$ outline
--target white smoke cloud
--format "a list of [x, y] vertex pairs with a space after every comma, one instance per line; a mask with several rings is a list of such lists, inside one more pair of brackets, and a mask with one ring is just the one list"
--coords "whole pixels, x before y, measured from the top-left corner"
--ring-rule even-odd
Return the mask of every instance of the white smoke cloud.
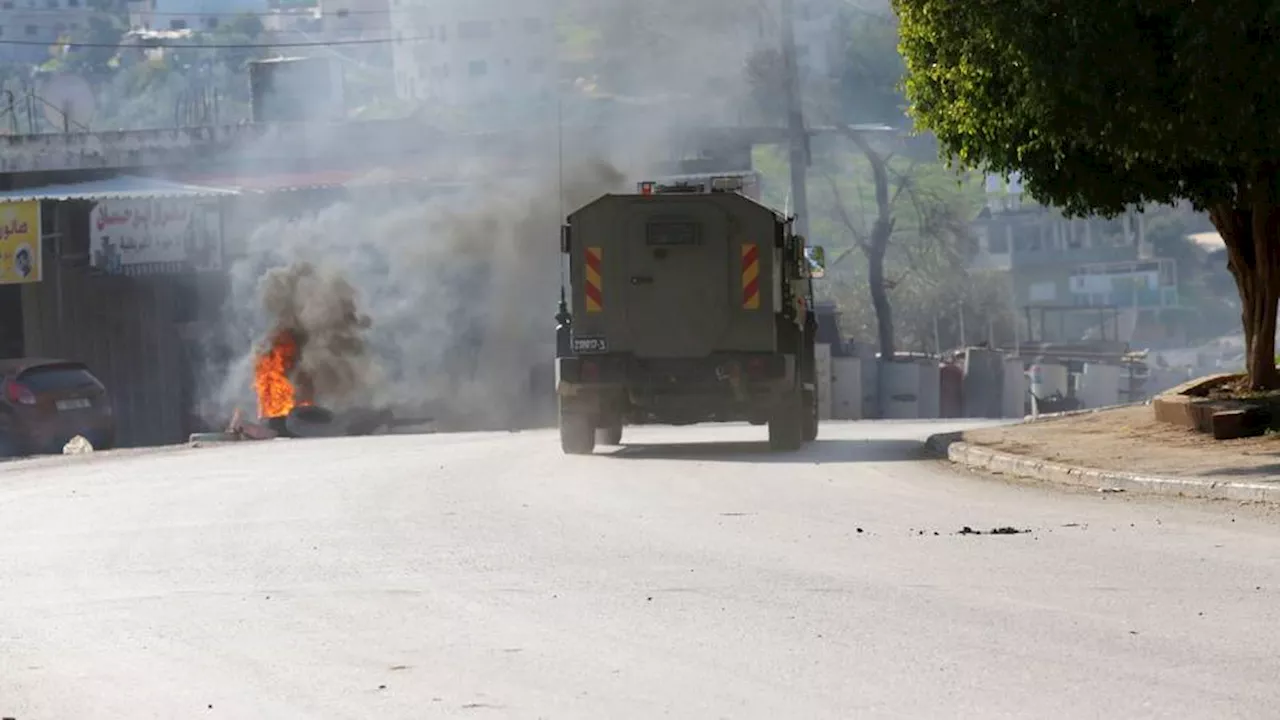
[[[421, 200], [406, 200], [404, 194], [363, 189], [349, 200], [312, 208], [294, 216], [244, 211], [232, 225], [253, 228], [229, 267], [230, 289], [219, 341], [235, 355], [229, 366], [209, 367], [202, 413], [216, 423], [236, 409], [255, 407], [252, 384], [254, 352], [275, 329], [290, 328], [303, 334], [302, 365], [315, 380], [318, 403], [334, 408], [391, 406], [406, 414], [426, 413], [461, 427], [501, 427], [520, 422], [531, 406], [530, 381], [534, 372], [550, 373], [554, 347], [554, 317], [562, 259], [557, 247], [562, 214], [607, 192], [622, 191], [655, 160], [668, 160], [683, 151], [672, 142], [689, 128], [728, 120], [724, 111], [749, 97], [743, 66], [747, 54], [726, 40], [720, 63], [706, 53], [709, 28], [682, 26], [672, 20], [662, 31], [662, 55], [621, 74], [645, 78], [635, 86], [648, 93], [660, 89], [652, 68], [667, 70], [683, 96], [675, 102], [613, 105], [596, 117], [570, 109], [561, 154], [554, 128], [538, 129], [546, 114], [530, 117], [527, 147], [505, 157], [456, 157], [444, 146], [424, 160], [435, 177], [464, 164], [488, 168], [476, 181], [455, 192]], [[616, 0], [591, 3], [594, 13], [614, 14], [616, 30], [636, 5]], [[698, 106], [698, 91], [709, 101], [709, 87], [715, 88], [714, 119]], [[405, 136], [405, 148], [421, 147], [423, 139]], [[650, 12], [645, 22], [664, 22]]]

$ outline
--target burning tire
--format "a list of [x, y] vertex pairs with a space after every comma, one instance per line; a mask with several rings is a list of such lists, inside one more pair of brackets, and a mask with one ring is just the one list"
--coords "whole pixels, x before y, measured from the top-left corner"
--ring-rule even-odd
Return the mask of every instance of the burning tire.
[[285, 427], [289, 435], [296, 438], [326, 438], [343, 436], [347, 434], [346, 424], [338, 421], [337, 416], [331, 411], [315, 406], [301, 406], [293, 409], [285, 419]]

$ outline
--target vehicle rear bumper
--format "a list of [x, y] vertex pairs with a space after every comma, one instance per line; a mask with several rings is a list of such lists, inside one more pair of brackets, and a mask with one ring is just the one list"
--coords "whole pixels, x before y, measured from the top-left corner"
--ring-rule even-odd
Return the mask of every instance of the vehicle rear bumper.
[[59, 417], [49, 420], [41, 420], [28, 423], [15, 429], [14, 433], [15, 449], [25, 453], [61, 453], [65, 444], [76, 435], [84, 436], [97, 449], [114, 448], [116, 431], [113, 418], [94, 414], [84, 417]]
[[557, 392], [562, 401], [584, 412], [618, 411], [638, 417], [676, 421], [696, 421], [700, 419], [756, 419], [764, 409], [796, 389], [796, 359], [794, 355], [767, 353], [718, 353], [704, 359], [646, 359], [624, 354], [583, 356], [558, 359], [556, 368]]

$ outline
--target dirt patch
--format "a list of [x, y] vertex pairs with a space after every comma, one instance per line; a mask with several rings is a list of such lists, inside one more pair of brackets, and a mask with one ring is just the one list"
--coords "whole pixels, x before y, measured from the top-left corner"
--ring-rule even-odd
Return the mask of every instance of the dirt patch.
[[1280, 482], [1280, 434], [1236, 440], [1220, 441], [1188, 429], [1156, 421], [1151, 406], [1135, 406], [1018, 425], [968, 431], [962, 436], [965, 442], [1003, 452], [1071, 465], [1168, 477], [1196, 477], [1221, 476], [1225, 479]]

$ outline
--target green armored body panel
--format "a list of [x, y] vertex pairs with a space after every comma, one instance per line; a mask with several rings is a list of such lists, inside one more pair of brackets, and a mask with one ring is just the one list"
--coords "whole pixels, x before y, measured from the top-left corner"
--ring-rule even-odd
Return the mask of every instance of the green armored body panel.
[[598, 439], [609, 444], [620, 443], [623, 425], [654, 424], [683, 425], [707, 422], [746, 422], [768, 426], [770, 443], [777, 450], [795, 450], [817, 435], [817, 393], [814, 372], [815, 320], [812, 291], [816, 265], [802, 238], [792, 232], [792, 221], [745, 194], [738, 177], [711, 177], [671, 185], [643, 182], [635, 194], [607, 194], [570, 214], [560, 248], [569, 256], [571, 313], [561, 323], [568, 338], [557, 359], [557, 389], [562, 446], [567, 453], [591, 453]]

